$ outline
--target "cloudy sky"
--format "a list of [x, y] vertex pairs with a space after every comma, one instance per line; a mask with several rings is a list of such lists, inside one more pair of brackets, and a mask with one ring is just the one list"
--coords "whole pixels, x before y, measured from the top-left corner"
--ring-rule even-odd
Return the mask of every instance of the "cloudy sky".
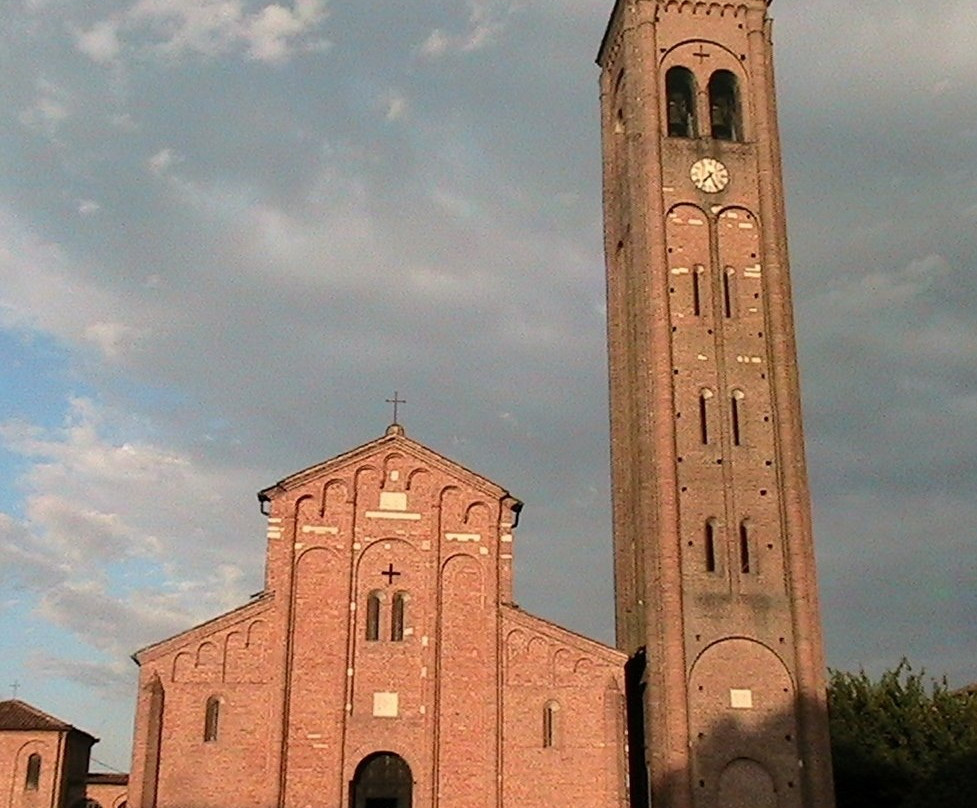
[[[102, 737], [96, 758], [126, 770], [135, 677], [132, 650], [240, 603], [261, 587], [263, 527], [254, 492], [288, 474], [380, 435], [392, 417], [385, 399], [399, 389], [408, 434], [501, 483], [527, 503], [518, 539], [517, 598], [525, 608], [607, 641], [613, 640], [596, 52], [612, 0], [91, 0], [5, 0], [0, 12], [0, 698], [16, 680], [21, 697]], [[829, 663], [876, 672], [905, 656], [955, 685], [977, 680], [977, 128], [976, 10], [972, 0], [781, 0], [773, 6], [806, 423]]]

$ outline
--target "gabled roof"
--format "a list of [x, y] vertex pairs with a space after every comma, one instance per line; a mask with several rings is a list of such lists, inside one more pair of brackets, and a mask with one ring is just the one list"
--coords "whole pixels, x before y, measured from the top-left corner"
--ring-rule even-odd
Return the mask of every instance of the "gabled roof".
[[[290, 490], [318, 477], [324, 476], [345, 466], [387, 449], [395, 449], [414, 456], [418, 459], [451, 475], [466, 480], [469, 484], [491, 496], [499, 498], [511, 496], [508, 491], [486, 478], [449, 459], [418, 442], [406, 437], [402, 425], [392, 424], [386, 431], [385, 435], [306, 469], [292, 474], [258, 493], [258, 500], [263, 503], [271, 499], [273, 495]], [[522, 503], [515, 499], [518, 508]]]
[[0, 701], [0, 731], [43, 731], [76, 732], [91, 738], [93, 742], [98, 740], [88, 733], [78, 729], [72, 725], [46, 713], [23, 701], [14, 699], [10, 700]]

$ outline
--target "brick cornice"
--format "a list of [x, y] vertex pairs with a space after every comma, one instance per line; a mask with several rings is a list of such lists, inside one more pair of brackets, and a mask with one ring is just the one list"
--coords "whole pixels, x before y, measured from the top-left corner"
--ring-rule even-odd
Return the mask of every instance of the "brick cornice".
[[264, 592], [257, 598], [232, 610], [158, 642], [138, 650], [130, 656], [139, 665], [151, 661], [169, 652], [178, 646], [223, 630], [270, 610], [275, 600], [275, 592]]

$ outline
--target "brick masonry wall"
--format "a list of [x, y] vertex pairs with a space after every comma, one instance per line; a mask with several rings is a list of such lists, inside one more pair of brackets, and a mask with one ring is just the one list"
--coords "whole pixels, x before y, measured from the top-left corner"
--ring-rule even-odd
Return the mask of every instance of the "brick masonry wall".
[[[0, 804], [9, 808], [58, 808], [61, 800], [61, 788], [63, 745], [63, 733], [47, 731], [0, 731]], [[41, 756], [40, 775], [36, 791], [25, 788], [29, 755], [35, 753]]]
[[86, 787], [86, 797], [97, 802], [101, 808], [121, 808], [122, 804], [126, 802], [127, 796], [127, 786], [123, 784], [93, 784], [89, 783]]

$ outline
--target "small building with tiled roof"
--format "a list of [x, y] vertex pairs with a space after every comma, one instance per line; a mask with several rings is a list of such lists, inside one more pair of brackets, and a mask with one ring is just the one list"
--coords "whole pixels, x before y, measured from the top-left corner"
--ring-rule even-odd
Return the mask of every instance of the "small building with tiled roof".
[[105, 808], [120, 808], [125, 802], [127, 775], [109, 775], [112, 781], [94, 783], [99, 796], [90, 793], [89, 780], [100, 776], [88, 774], [91, 747], [99, 741], [94, 736], [21, 700], [0, 701], [0, 808], [74, 808], [78, 806]]

